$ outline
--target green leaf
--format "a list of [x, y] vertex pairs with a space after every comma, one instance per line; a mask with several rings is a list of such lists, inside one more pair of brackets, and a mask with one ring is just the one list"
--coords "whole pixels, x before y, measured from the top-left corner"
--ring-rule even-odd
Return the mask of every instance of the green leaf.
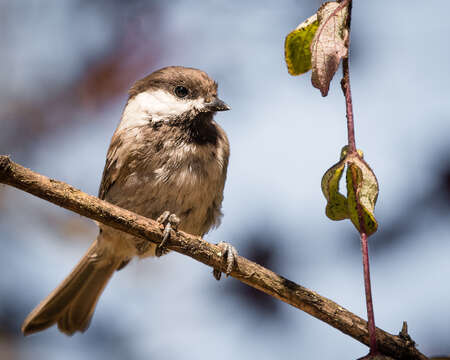
[[347, 184], [347, 192], [348, 208], [351, 220], [354, 225], [360, 232], [363, 231], [369, 236], [376, 232], [378, 225], [373, 213], [378, 194], [378, 182], [373, 172], [364, 160], [358, 156], [347, 157], [347, 172], [346, 176]]
[[319, 26], [311, 43], [312, 84], [321, 91], [322, 96], [327, 96], [330, 83], [339, 66], [341, 59], [348, 55], [347, 41], [348, 35], [348, 31], [346, 27], [348, 12], [348, 7], [344, 5], [341, 9], [342, 4], [335, 2], [326, 2], [317, 10], [317, 15]]
[[315, 14], [302, 23], [294, 30], [288, 34], [285, 40], [285, 60], [288, 68], [288, 72], [292, 75], [299, 75], [311, 70], [311, 51], [310, 49], [312, 40], [317, 30], [318, 26], [317, 14]]
[[328, 170], [323, 174], [321, 185], [323, 194], [327, 200], [326, 211], [326, 216], [332, 220], [338, 221], [349, 218], [348, 205], [347, 200], [345, 196], [339, 192], [339, 184], [345, 165], [345, 154], [343, 157], [341, 154], [341, 161], [334, 165]]

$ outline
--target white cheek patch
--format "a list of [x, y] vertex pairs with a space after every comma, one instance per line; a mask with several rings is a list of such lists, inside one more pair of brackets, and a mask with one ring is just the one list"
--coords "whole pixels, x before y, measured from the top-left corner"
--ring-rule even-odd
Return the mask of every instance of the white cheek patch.
[[200, 111], [204, 105], [204, 99], [198, 99], [194, 100], [190, 99], [182, 99], [178, 98], [174, 95], [163, 90], [155, 90], [157, 91], [143, 92], [135, 96], [126, 106], [123, 113], [121, 122], [118, 129], [120, 130], [126, 128], [149, 124], [150, 120], [152, 122], [169, 121], [173, 118], [194, 110]]

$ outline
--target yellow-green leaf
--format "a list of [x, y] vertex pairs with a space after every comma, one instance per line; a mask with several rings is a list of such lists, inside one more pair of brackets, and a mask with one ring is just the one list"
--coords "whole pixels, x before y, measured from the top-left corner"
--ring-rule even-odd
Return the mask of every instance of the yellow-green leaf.
[[302, 23], [294, 30], [288, 34], [285, 40], [285, 58], [289, 73], [292, 75], [299, 75], [311, 70], [311, 51], [310, 49], [312, 40], [316, 32], [318, 27], [317, 14], [315, 14]]
[[375, 232], [376, 232], [378, 225], [373, 213], [378, 194], [378, 182], [373, 172], [364, 160], [357, 156], [352, 156], [351, 158], [347, 158], [347, 172], [346, 176], [347, 184], [347, 194], [348, 208], [351, 221], [360, 232], [363, 231], [369, 236]]
[[[324, 196], [327, 200], [326, 215], [333, 220], [341, 220], [349, 218], [359, 231], [363, 231], [369, 236], [377, 231], [377, 223], [373, 213], [378, 194], [378, 182], [373, 172], [368, 165], [363, 159], [363, 153], [359, 150], [355, 153], [348, 153], [348, 146], [344, 146], [341, 151], [340, 161], [327, 170], [322, 179], [321, 185]], [[339, 183], [343, 173], [345, 166], [347, 166], [346, 178], [347, 186], [347, 197], [339, 192]]]
[[358, 194], [359, 199], [362, 205], [372, 213], [373, 213], [378, 196], [379, 189], [378, 182], [375, 175], [372, 170], [366, 162], [360, 157], [355, 157], [352, 161], [358, 166], [362, 173], [362, 183], [360, 186], [360, 190]]
[[349, 217], [347, 200], [344, 195], [339, 192], [339, 184], [345, 165], [345, 159], [343, 159], [333, 166], [323, 175], [321, 184], [322, 188], [322, 192], [327, 200], [326, 211], [326, 215], [332, 220], [336, 220], [336, 221], [345, 219]]

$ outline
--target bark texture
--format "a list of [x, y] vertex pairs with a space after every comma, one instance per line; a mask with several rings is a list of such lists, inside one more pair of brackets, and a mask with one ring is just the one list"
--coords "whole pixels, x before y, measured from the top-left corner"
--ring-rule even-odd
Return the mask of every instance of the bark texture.
[[[8, 156], [0, 155], [0, 182], [17, 188], [72, 211], [117, 229], [159, 244], [163, 236], [163, 226], [154, 221], [113, 205], [96, 197], [87, 194], [63, 182], [48, 178], [32, 171], [10, 160]], [[242, 282], [291, 305], [330, 325], [364, 344], [369, 346], [369, 336], [367, 326], [367, 322], [334, 302], [259, 265], [238, 255], [234, 270], [230, 275]], [[171, 233], [167, 248], [188, 256], [213, 268], [219, 268], [225, 270], [220, 248], [198, 237], [180, 231]], [[412, 340], [405, 336], [396, 336], [377, 328], [376, 333], [379, 352], [397, 359], [422, 359], [428, 359], [416, 349]]]

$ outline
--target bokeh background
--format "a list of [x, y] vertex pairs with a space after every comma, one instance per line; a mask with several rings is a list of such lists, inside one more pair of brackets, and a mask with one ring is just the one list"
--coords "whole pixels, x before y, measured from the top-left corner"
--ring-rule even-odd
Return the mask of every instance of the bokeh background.
[[[135, 80], [165, 65], [184, 65], [203, 69], [218, 81], [221, 96], [234, 110], [216, 116], [229, 135], [232, 150], [223, 206], [225, 215], [221, 227], [206, 236], [210, 242], [229, 241], [244, 255], [366, 317], [359, 238], [349, 222], [330, 222], [324, 215], [325, 202], [320, 189], [321, 176], [337, 159], [346, 140], [345, 107], [337, 76], [326, 99], [310, 85], [310, 76], [289, 77], [283, 58], [284, 36], [319, 8], [321, 1], [179, 1], [1, 0], [0, 11], [0, 153], [43, 174], [61, 180], [96, 195], [109, 142], [127, 98], [126, 91]], [[215, 282], [208, 267], [173, 252], [163, 258], [137, 261], [115, 275], [103, 294], [88, 332], [68, 338], [54, 328], [24, 339], [19, 330], [24, 318], [69, 272], [96, 236], [96, 226], [88, 220], [10, 187], [0, 186], [0, 359], [270, 359], [281, 358], [324, 359], [354, 359], [364, 355], [368, 348], [304, 313], [249, 288], [230, 278]], [[378, 176], [380, 191], [376, 212], [380, 231], [369, 240], [376, 325], [395, 334], [407, 319], [411, 336], [426, 355], [450, 354], [450, 86], [449, 1], [377, 1], [356, 1], [353, 9], [351, 61], [351, 75], [356, 123], [357, 144]]]

